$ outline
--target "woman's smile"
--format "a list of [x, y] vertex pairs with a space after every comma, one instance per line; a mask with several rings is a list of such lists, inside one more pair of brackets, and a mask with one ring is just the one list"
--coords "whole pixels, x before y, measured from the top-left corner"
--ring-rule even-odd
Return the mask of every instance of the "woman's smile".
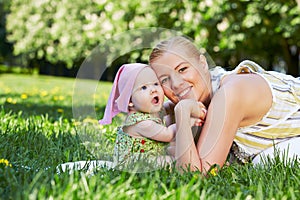
[[177, 96], [179, 97], [177, 98], [184, 99], [186, 95], [187, 97], [190, 92], [191, 92], [192, 86], [189, 86], [189, 87], [185, 89], [176, 95]]

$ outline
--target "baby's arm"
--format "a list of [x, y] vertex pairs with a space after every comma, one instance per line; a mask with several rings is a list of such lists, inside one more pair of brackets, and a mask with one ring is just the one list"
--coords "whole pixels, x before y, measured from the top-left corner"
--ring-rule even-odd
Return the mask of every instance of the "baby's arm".
[[175, 136], [176, 130], [176, 124], [173, 124], [167, 127], [163, 125], [157, 123], [151, 120], [146, 120], [141, 122], [140, 122], [133, 126], [132, 125], [132, 130], [137, 133], [144, 137], [163, 142], [171, 142]]

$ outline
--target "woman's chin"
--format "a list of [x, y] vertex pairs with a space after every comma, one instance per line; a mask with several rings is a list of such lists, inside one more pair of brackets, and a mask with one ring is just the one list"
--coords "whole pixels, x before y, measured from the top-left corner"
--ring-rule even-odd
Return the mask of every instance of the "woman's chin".
[[179, 102], [181, 100], [187, 99], [191, 99], [199, 101], [198, 100], [195, 96], [196, 95], [189, 93], [191, 94], [187, 94], [179, 98]]

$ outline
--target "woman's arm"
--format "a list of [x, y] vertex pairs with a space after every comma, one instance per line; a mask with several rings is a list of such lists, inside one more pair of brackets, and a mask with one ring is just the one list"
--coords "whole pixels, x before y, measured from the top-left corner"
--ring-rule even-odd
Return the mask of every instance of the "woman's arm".
[[192, 111], [190, 106], [182, 105], [175, 109], [175, 113], [177, 125], [176, 142], [176, 156], [178, 165], [185, 167], [190, 164], [191, 170], [199, 169], [205, 173], [207, 172], [212, 165], [217, 164], [221, 166], [225, 163], [228, 154], [238, 127], [252, 124], [260, 120], [270, 107], [272, 103], [272, 96], [267, 83], [262, 78], [257, 75], [240, 75], [230, 78], [230, 80], [223, 84], [216, 94], [214, 96], [209, 106], [205, 122], [197, 145], [192, 144], [191, 131], [187, 129], [188, 126], [184, 120], [179, 120], [188, 117]]
[[215, 95], [208, 109], [208, 114], [199, 139], [197, 145], [197, 150], [200, 158], [202, 162], [202, 170], [205, 174], [209, 170], [212, 165], [217, 164], [222, 167], [225, 162], [231, 146], [235, 135], [240, 123], [243, 119], [245, 115], [245, 111], [243, 108], [242, 101], [238, 97], [238, 92], [233, 89], [229, 89], [224, 87], [219, 90]]
[[194, 142], [194, 137], [192, 133], [192, 129], [190, 127], [190, 120], [191, 116], [196, 118], [200, 118], [204, 119], [206, 116], [206, 112], [201, 108], [205, 108], [203, 104], [194, 100], [189, 99], [185, 99], [180, 101], [176, 106], [174, 110], [175, 110], [175, 116], [177, 128], [176, 137], [176, 142], [175, 159], [177, 160], [176, 165], [180, 168], [189, 168], [192, 170], [197, 170], [197, 169], [201, 170], [201, 164], [200, 160], [196, 146]]
[[255, 124], [262, 119], [264, 115], [268, 112], [272, 105], [272, 93], [268, 83], [260, 75], [254, 74], [247, 74], [241, 75], [234, 75], [223, 82], [223, 85], [215, 95], [212, 100], [210, 107], [209, 105], [208, 115], [199, 140], [197, 147], [203, 165], [202, 166], [203, 170], [206, 171], [210, 168], [212, 164], [217, 164], [222, 167], [225, 162], [238, 128]]

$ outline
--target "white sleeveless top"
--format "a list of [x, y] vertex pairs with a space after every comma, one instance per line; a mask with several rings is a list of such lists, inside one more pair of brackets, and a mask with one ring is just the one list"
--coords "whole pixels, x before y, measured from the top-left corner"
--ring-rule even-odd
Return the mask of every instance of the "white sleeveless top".
[[233, 150], [234, 154], [243, 162], [248, 162], [253, 157], [262, 151], [278, 143], [294, 137], [300, 136], [300, 79], [292, 77], [292, 76], [272, 71], [266, 71], [256, 63], [247, 60], [242, 62], [232, 71], [228, 72], [218, 66], [211, 71], [212, 85], [214, 94], [219, 87], [221, 79], [225, 76], [232, 73], [254, 73], [259, 75], [264, 78], [269, 85], [272, 93], [273, 101], [270, 109], [260, 121], [253, 125], [239, 128], [234, 139]]

